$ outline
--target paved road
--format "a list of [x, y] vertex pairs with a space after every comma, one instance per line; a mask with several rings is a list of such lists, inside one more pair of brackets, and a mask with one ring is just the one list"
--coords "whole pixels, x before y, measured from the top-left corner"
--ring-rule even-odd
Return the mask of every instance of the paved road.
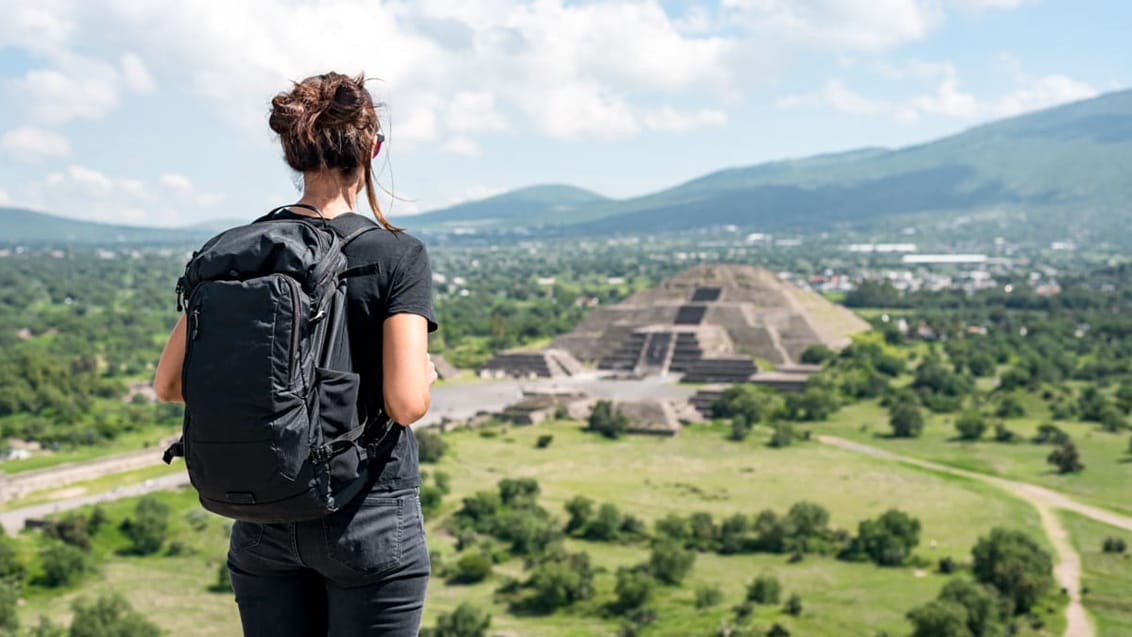
[[47, 515], [91, 504], [110, 501], [122, 498], [143, 495], [150, 492], [177, 488], [189, 484], [187, 474], [180, 472], [145, 481], [142, 483], [118, 488], [106, 493], [75, 497], [0, 513], [0, 523], [9, 534], [14, 534], [22, 530], [27, 519], [41, 518]]
[[1057, 563], [1054, 570], [1057, 581], [1068, 592], [1067, 623], [1064, 637], [1094, 637], [1095, 630], [1081, 602], [1080, 595], [1081, 564], [1080, 559], [1055, 511], [1059, 509], [1071, 511], [1097, 521], [1127, 530], [1132, 530], [1132, 518], [1103, 509], [1079, 503], [1062, 494], [1043, 487], [1017, 481], [996, 477], [900, 455], [859, 443], [832, 436], [820, 435], [818, 440], [823, 443], [872, 456], [984, 482], [1009, 492], [1028, 502], [1037, 509], [1045, 532], [1053, 545], [1057, 556]]

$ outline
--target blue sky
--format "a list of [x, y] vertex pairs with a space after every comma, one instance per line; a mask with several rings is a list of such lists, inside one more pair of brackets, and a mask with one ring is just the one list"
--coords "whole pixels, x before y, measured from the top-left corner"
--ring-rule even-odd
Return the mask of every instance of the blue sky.
[[1126, 88], [1132, 83], [1127, 25], [1132, 24], [1132, 3], [1114, 0], [731, 0], [715, 2], [423, 1], [330, 0], [319, 2], [264, 0], [223, 3], [206, 0], [0, 0], [0, 192], [0, 203], [88, 219], [144, 225], [184, 225], [217, 218], [248, 219], [296, 197], [294, 181], [265, 122], [269, 98], [292, 80], [329, 69], [373, 76], [372, 92], [388, 106], [382, 117], [389, 141], [380, 160], [381, 184], [397, 194], [390, 216], [411, 228], [411, 214], [538, 183], [568, 183], [619, 198], [651, 192], [722, 168], [866, 146], [899, 146], [943, 136], [989, 120]]

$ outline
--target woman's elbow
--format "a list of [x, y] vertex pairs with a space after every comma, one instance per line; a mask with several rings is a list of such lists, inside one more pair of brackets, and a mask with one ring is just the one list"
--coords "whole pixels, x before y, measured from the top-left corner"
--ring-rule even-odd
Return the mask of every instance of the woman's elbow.
[[430, 407], [430, 394], [426, 390], [423, 394], [411, 397], [403, 396], [392, 397], [386, 400], [386, 413], [396, 422], [403, 425], [410, 425], [424, 417]]
[[153, 388], [157, 399], [162, 402], [179, 403], [184, 403], [181, 387], [179, 382], [171, 381], [160, 382], [159, 380], [154, 382]]

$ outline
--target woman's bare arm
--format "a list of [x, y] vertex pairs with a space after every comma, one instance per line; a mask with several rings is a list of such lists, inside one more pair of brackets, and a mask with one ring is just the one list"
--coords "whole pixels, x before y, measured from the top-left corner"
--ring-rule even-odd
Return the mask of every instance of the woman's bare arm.
[[388, 317], [383, 324], [383, 390], [386, 413], [394, 420], [403, 425], [409, 425], [423, 417], [427, 413], [430, 403], [430, 386], [436, 379], [436, 372], [428, 354], [428, 323], [426, 318], [417, 314], [399, 313]]
[[159, 400], [166, 402], [184, 402], [182, 394], [182, 365], [184, 360], [186, 344], [186, 318], [183, 314], [174, 327], [164, 348], [158, 363], [153, 385], [156, 395]]

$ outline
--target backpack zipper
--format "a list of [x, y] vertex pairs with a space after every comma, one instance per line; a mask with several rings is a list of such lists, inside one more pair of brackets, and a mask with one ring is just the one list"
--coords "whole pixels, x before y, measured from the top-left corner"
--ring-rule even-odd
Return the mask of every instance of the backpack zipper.
[[299, 351], [300, 329], [299, 323], [300, 317], [300, 304], [298, 292], [298, 284], [295, 280], [288, 276], [284, 275], [283, 277], [289, 287], [291, 296], [293, 314], [292, 317], [293, 323], [291, 343], [291, 355], [289, 363], [289, 382], [294, 383], [295, 381], [297, 361], [300, 355]]

